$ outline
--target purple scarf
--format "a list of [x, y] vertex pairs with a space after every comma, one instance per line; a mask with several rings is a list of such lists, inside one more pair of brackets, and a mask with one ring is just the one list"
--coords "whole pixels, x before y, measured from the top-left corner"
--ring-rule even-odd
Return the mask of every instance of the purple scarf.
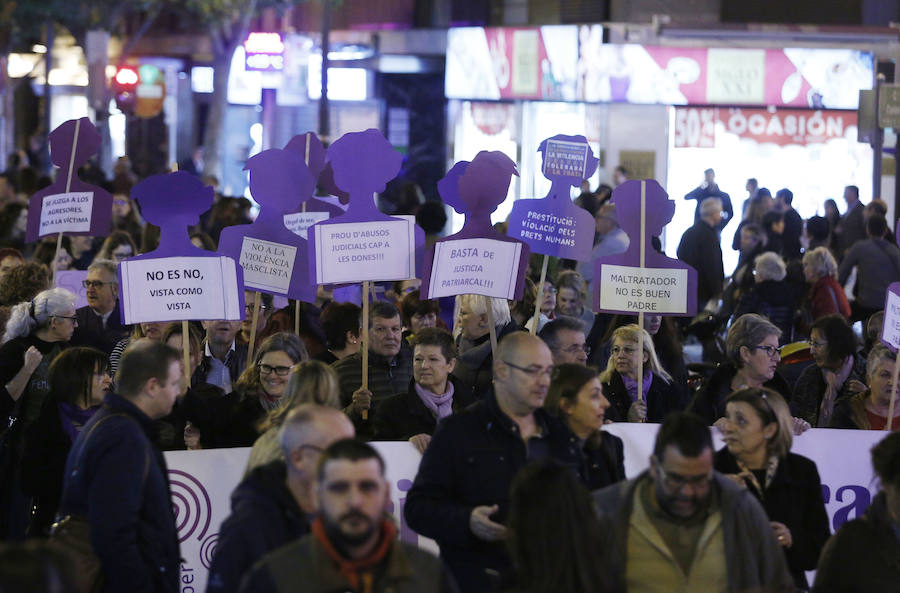
[[454, 392], [453, 384], [448, 379], [447, 384], [447, 391], [442, 395], [435, 394], [423, 388], [417, 383], [414, 384], [416, 392], [424, 404], [438, 420], [440, 420], [452, 414], [452, 399]]
[[63, 430], [70, 438], [72, 442], [74, 442], [82, 428], [100, 407], [100, 404], [84, 409], [66, 402], [59, 402], [58, 405], [60, 419]]
[[[637, 400], [637, 381], [632, 379], [626, 375], [620, 375], [622, 379], [632, 403]], [[653, 375], [651, 370], [647, 370], [644, 374], [642, 387], [643, 401], [647, 402], [647, 395], [653, 379]]]

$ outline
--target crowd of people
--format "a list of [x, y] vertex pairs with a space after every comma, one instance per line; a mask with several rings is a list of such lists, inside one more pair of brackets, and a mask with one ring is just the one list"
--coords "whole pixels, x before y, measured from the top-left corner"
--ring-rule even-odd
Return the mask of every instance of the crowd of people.
[[[0, 411], [5, 421], [0, 440], [0, 533], [9, 544], [0, 549], [0, 590], [173, 592], [180, 590], [179, 549], [163, 451], [251, 447], [249, 461], [210, 562], [209, 593], [316, 590], [484, 592], [721, 591], [892, 591], [900, 580], [900, 437], [895, 431], [871, 451], [882, 490], [867, 512], [831, 535], [817, 466], [791, 450], [793, 438], [810, 428], [900, 429], [900, 405], [892, 406], [894, 352], [879, 343], [886, 287], [900, 278], [900, 253], [878, 200], [863, 206], [853, 185], [844, 190], [847, 212], [801, 220], [788, 188], [772, 193], [751, 179], [733, 248], [741, 252], [737, 268], [726, 277], [719, 236], [736, 212], [730, 197], [717, 187], [712, 169], [686, 199], [697, 201], [695, 223], [681, 238], [677, 256], [698, 270], [697, 301], [703, 310], [695, 319], [607, 314], [590, 310], [592, 275], [583, 263], [553, 259], [543, 286], [532, 265], [522, 302], [466, 295], [447, 300], [422, 300], [417, 279], [385, 284], [363, 320], [358, 304], [337, 301], [329, 287], [319, 287], [316, 302], [277, 308], [272, 295], [246, 291], [246, 320], [121, 324], [117, 262], [154, 248], [159, 232], [143, 222], [128, 194], [134, 180], [123, 160], [109, 186], [115, 196], [111, 230], [105, 237], [66, 237], [57, 253], [55, 241], [24, 245], [21, 220], [29, 175], [0, 175], [0, 220], [16, 219], [0, 232]], [[396, 539], [398, 528], [385, 512], [389, 497], [385, 460], [367, 441], [409, 441], [423, 456], [402, 512], [410, 529], [439, 543], [440, 559]], [[622, 253], [630, 241], [619, 225], [610, 188], [585, 189], [575, 202], [595, 217], [594, 257]], [[660, 423], [648, 470], [626, 480], [623, 441], [603, 428], [611, 422]], [[221, 228], [250, 219], [240, 201], [222, 197], [191, 233], [196, 245], [213, 250]], [[49, 285], [54, 270], [83, 269], [86, 305], [77, 308], [74, 293]], [[92, 567], [68, 575], [63, 553], [86, 541]], [[702, 361], [690, 361], [684, 346], [691, 341], [702, 345]], [[40, 577], [58, 587], [14, 588]], [[726, 447], [715, 451], [710, 431], [720, 431]], [[863, 322], [862, 340], [852, 329], [855, 321]], [[819, 567], [815, 584], [805, 576]]]

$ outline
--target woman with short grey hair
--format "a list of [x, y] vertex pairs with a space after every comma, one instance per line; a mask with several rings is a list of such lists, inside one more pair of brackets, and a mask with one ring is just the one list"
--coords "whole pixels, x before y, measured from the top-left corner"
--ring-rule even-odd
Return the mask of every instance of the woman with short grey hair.
[[754, 283], [740, 298], [734, 314], [734, 320], [748, 313], [757, 313], [764, 316], [779, 329], [781, 344], [792, 340], [796, 299], [794, 291], [789, 283], [785, 281], [786, 275], [786, 266], [784, 261], [777, 253], [765, 252], [756, 257], [753, 270]]

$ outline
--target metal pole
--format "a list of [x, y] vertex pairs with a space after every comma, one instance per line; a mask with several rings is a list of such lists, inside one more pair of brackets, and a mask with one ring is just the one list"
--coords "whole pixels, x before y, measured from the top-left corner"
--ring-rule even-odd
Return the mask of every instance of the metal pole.
[[330, 139], [330, 125], [328, 91], [328, 62], [331, 10], [331, 0], [324, 0], [322, 3], [322, 20], [321, 43], [322, 58], [321, 63], [321, 93], [318, 108], [318, 134], [323, 143], [329, 143]]
[[880, 87], [885, 78], [883, 74], [879, 73], [876, 77], [875, 86], [875, 93], [876, 125], [873, 152], [873, 180], [872, 199], [880, 199], [881, 193], [882, 159], [883, 150], [884, 132], [880, 124], [878, 113], [880, 110], [879, 104], [880, 100]]
[[50, 72], [52, 68], [52, 57], [54, 41], [54, 25], [51, 21], [45, 25], [46, 29], [45, 37], [46, 35], [45, 72], [44, 97], [44, 135], [48, 134], [52, 131], [51, 126], [51, 88], [49, 78]]

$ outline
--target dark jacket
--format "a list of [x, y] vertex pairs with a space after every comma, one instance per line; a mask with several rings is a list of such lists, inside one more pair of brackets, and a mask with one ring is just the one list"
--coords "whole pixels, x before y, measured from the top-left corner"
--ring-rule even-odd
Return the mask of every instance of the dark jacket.
[[[815, 462], [796, 454], [791, 453], [781, 460], [772, 481], [761, 496], [751, 485], [747, 489], [760, 501], [770, 521], [782, 522], [790, 531], [793, 542], [791, 548], [783, 548], [788, 566], [797, 587], [808, 589], [805, 571], [815, 569], [822, 549], [830, 535], [829, 521], [822, 493], [822, 486]], [[724, 474], [738, 474], [740, 470], [734, 456], [724, 447], [714, 457], [714, 470]]]
[[[358, 438], [370, 440], [374, 433], [374, 424], [380, 404], [391, 396], [406, 389], [412, 377], [412, 351], [403, 343], [398, 354], [392, 358], [388, 359], [370, 351], [368, 359], [368, 388], [372, 393], [372, 399], [366, 421], [358, 413], [351, 413], [350, 417], [354, 424]], [[341, 404], [346, 408], [352, 404], [352, 394], [362, 386], [362, 353], [356, 353], [336, 362], [332, 366], [338, 375], [339, 381]]]
[[[340, 573], [320, 542], [313, 535], [308, 535], [269, 554], [254, 566], [245, 579], [239, 591], [243, 593], [338, 593], [352, 590], [347, 579]], [[372, 593], [456, 593], [458, 590], [446, 568], [440, 560], [431, 554], [405, 542], [395, 540], [372, 584]]]
[[119, 341], [128, 336], [132, 328], [123, 324], [121, 320], [120, 303], [118, 299], [114, 308], [107, 319], [104, 329], [102, 317], [96, 313], [87, 305], [76, 309], [76, 315], [78, 323], [70, 341], [72, 346], [90, 346], [102, 351], [108, 356]]
[[[60, 514], [82, 516], [88, 518], [92, 546], [101, 562], [104, 585], [103, 591], [111, 593], [174, 593], [180, 590], [179, 577], [180, 554], [165, 460], [162, 454], [152, 443], [154, 433], [153, 422], [131, 402], [115, 394], [108, 394], [101, 408], [86, 425], [75, 442], [67, 462]], [[90, 430], [98, 424], [97, 431]]]
[[719, 296], [723, 292], [724, 272], [719, 233], [703, 220], [699, 220], [683, 234], [677, 250], [677, 258], [691, 266], [697, 271], [697, 305], [700, 310], [711, 298]]
[[784, 229], [782, 235], [782, 249], [781, 254], [785, 260], [798, 259], [801, 255], [801, 239], [804, 224], [802, 218], [795, 209], [791, 208], [784, 212]]
[[[817, 427], [820, 406], [827, 388], [822, 369], [813, 364], [804, 369], [796, 382], [790, 402], [791, 414], [806, 421], [813, 427]], [[841, 400], [848, 398], [852, 395], [849, 388], [850, 381], [855, 380], [866, 383], [866, 360], [859, 354], [855, 354], [854, 359], [854, 364], [846, 380], [836, 395], [835, 404]], [[827, 428], [823, 426], [819, 428]]]
[[867, 236], [865, 227], [864, 210], [864, 206], [859, 200], [853, 207], [849, 208], [841, 217], [836, 229], [837, 242], [839, 253], [840, 258], [857, 242], [866, 239]]
[[184, 433], [185, 425], [189, 422], [200, 431], [200, 442], [204, 449], [219, 446], [215, 439], [215, 422], [214, 418], [216, 411], [222, 404], [225, 394], [219, 387], [206, 383], [190, 387], [184, 396], [176, 400], [171, 413], [155, 422], [157, 430], [158, 442], [161, 449], [165, 451], [174, 450], [185, 450]]
[[[716, 488], [721, 514], [728, 588], [730, 593], [789, 591], [793, 584], [785, 563], [784, 556], [780, 551], [765, 513], [753, 496], [730, 479], [716, 472], [713, 476], [712, 488]], [[647, 471], [634, 479], [619, 483], [594, 493], [594, 503], [601, 520], [610, 531], [613, 542], [609, 550], [611, 566], [615, 567], [616, 573], [612, 575], [614, 584], [613, 591], [625, 591], [629, 525], [634, 503], [637, 485], [643, 480], [650, 479]]]
[[625, 479], [624, 458], [624, 447], [622, 439], [605, 431], [601, 431], [598, 439], [589, 439], [579, 450], [581, 457], [581, 465], [580, 472], [587, 487], [591, 491], [601, 489]]
[[421, 461], [413, 486], [407, 495], [404, 511], [408, 526], [419, 534], [435, 539], [440, 547], [442, 557], [454, 575], [462, 591], [474, 593], [490, 590], [493, 585], [486, 571], [492, 570], [504, 575], [511, 569], [504, 542], [486, 542], [475, 537], [470, 530], [469, 521], [472, 510], [479, 505], [499, 505], [499, 510], [492, 518], [501, 523], [505, 521], [508, 508], [510, 485], [515, 475], [529, 460], [551, 457], [577, 470], [580, 464], [579, 444], [562, 421], [549, 415], [542, 408], [535, 411], [535, 419], [541, 427], [541, 436], [532, 438], [526, 446], [515, 423], [500, 410], [494, 394], [491, 389], [482, 400], [441, 422]]
[[[883, 430], [884, 424], [879, 421], [878, 425], [872, 426], [869, 416], [865, 406], [867, 400], [870, 395], [870, 391], [865, 391], [843, 399], [836, 403], [832, 419], [831, 428], [866, 430]], [[896, 415], [891, 425], [894, 425], [897, 421]]]
[[256, 425], [265, 417], [267, 412], [261, 403], [258, 396], [252, 393], [242, 395], [237, 392], [233, 392], [219, 399], [215, 406], [212, 434], [213, 447], [251, 447], [260, 435]]
[[733, 316], [735, 320], [746, 313], [756, 313], [766, 317], [781, 330], [780, 344], [792, 342], [796, 299], [791, 286], [787, 281], [766, 280], [752, 285], [740, 298]]
[[884, 492], [879, 492], [863, 516], [843, 524], [825, 546], [819, 561], [815, 583], [812, 589], [813, 593], [900, 593], [900, 539], [897, 535], [888, 515]]
[[725, 193], [716, 185], [710, 185], [706, 187], [699, 186], [684, 196], [686, 200], [696, 200], [697, 204], [695, 208], [695, 222], [700, 221], [700, 206], [704, 200], [710, 197], [718, 197], [722, 203], [723, 216], [721, 221], [718, 226], [718, 230], [722, 230], [730, 221], [733, 217], [733, 206], [729, 194]]
[[286, 467], [284, 461], [279, 460], [256, 468], [237, 486], [231, 496], [231, 513], [221, 525], [209, 575], [206, 593], [231, 593], [237, 590], [242, 579], [252, 566], [269, 553], [309, 533], [310, 529], [310, 518], [302, 511], [286, 484]]
[[[468, 391], [469, 397], [476, 400], [482, 398], [492, 388], [493, 374], [493, 353], [488, 335], [481, 339], [479, 344], [467, 351], [459, 357], [454, 373], [462, 388]], [[510, 321], [497, 331], [497, 339], [498, 343], [507, 335], [521, 329], [514, 321]]]
[[[667, 382], [660, 376], [654, 373], [646, 398], [647, 410], [647, 421], [653, 423], [661, 423], [666, 416], [672, 412], [683, 409], [687, 404], [683, 399], [682, 392], [672, 384]], [[611, 420], [619, 422], [627, 422], [627, 414], [632, 402], [620, 373], [614, 370], [609, 382], [603, 384], [603, 393], [611, 405], [607, 413]]]
[[[711, 424], [723, 416], [725, 412], [725, 398], [732, 393], [731, 382], [737, 372], [737, 367], [731, 361], [720, 364], [694, 397], [688, 409], [704, 418]], [[786, 380], [776, 371], [772, 379], [764, 383], [764, 387], [773, 389], [783, 396], [786, 402], [791, 402], [791, 390]]]
[[[415, 389], [415, 381], [411, 380], [407, 391], [393, 396], [383, 401], [379, 408], [379, 413], [375, 420], [373, 441], [386, 441], [407, 440], [417, 434], [423, 434], [433, 435], [437, 425], [437, 420], [430, 410], [425, 406]], [[452, 403], [452, 409], [455, 414], [475, 402], [469, 393], [459, 387], [458, 381], [451, 375], [449, 379], [454, 384], [454, 393]]]
[[[248, 349], [246, 345], [239, 344], [235, 343], [233, 351], [229, 351], [224, 362], [225, 366], [228, 368], [232, 385], [236, 382], [246, 366], [247, 362]], [[200, 364], [194, 372], [191, 379], [191, 385], [197, 385], [204, 383], [209, 383], [208, 376], [212, 368], [210, 357], [204, 354]], [[204, 343], [204, 353], [205, 351], [205, 341]]]

